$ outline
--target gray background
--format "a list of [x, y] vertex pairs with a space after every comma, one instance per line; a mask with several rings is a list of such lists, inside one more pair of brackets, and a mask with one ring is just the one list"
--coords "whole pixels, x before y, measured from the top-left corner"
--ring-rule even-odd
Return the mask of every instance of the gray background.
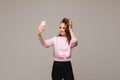
[[73, 27], [74, 31], [78, 38], [79, 44], [76, 48], [73, 49], [72, 59], [72, 63], [74, 72], [75, 80], [120, 80], [120, 24], [120, 0], [42, 0], [0, 0], [0, 80], [51, 80], [51, 72], [53, 60], [52, 48], [47, 49], [42, 47], [38, 39], [37, 34], [38, 28], [40, 21], [44, 20], [47, 22], [47, 26], [46, 30], [43, 34], [43, 37], [46, 39], [50, 38], [58, 34], [58, 30], [59, 24], [62, 18], [66, 17], [70, 18], [73, 22]]

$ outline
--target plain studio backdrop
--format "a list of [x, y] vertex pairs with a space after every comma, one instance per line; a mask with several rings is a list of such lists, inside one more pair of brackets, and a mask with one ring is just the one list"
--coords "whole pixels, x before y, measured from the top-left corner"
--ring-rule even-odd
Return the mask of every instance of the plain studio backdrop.
[[52, 50], [54, 48], [49, 48], [47, 49], [42, 47], [38, 39], [37, 33], [39, 25], [42, 20], [45, 20], [47, 25], [46, 30], [43, 34], [44, 39], [48, 39], [58, 35], [60, 21], [65, 17], [66, 17], [70, 18], [73, 22], [73, 30], [75, 33], [78, 39], [79, 43], [79, 45], [73, 49], [72, 60], [73, 69], [75, 78], [75, 80], [120, 80], [120, 0], [0, 0], [0, 80], [51, 80], [51, 73], [53, 61], [53, 55]]

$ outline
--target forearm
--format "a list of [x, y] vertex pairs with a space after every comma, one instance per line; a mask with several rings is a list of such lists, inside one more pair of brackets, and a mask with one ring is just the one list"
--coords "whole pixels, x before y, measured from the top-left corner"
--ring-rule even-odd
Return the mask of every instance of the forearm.
[[76, 36], [74, 32], [73, 31], [72, 27], [69, 27], [69, 31], [70, 31], [71, 38], [76, 38]]
[[45, 41], [42, 36], [41, 33], [38, 33], [38, 37], [42, 45], [45, 45]]

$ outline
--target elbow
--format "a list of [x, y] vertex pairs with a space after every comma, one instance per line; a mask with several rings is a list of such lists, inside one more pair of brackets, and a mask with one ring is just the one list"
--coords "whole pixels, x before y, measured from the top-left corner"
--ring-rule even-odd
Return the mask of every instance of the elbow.
[[76, 47], [78, 44], [78, 40], [75, 44]]
[[44, 46], [42, 47], [48, 48], [49, 46], [48, 47], [45, 43], [41, 45]]
[[77, 40], [74, 44], [74, 47], [78, 45], [78, 41]]
[[76, 47], [78, 45], [78, 41], [75, 42], [71, 44], [71, 48]]

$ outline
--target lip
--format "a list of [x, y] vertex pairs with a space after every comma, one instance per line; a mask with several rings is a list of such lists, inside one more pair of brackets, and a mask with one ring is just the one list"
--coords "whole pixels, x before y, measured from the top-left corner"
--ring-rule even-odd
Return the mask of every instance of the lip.
[[60, 33], [64, 33], [64, 31], [60, 31]]

